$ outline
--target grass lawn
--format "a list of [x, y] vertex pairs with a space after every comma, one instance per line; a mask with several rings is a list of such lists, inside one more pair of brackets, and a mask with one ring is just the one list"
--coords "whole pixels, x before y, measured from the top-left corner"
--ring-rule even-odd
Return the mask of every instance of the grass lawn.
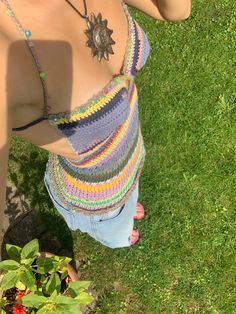
[[[147, 153], [145, 165], [140, 180], [140, 199], [146, 209], [146, 218], [136, 223], [143, 237], [135, 247], [112, 250], [104, 247], [87, 236], [80, 233], [73, 233], [75, 255], [81, 262], [82, 277], [94, 281], [100, 294], [100, 301], [96, 313], [113, 314], [123, 314], [128, 313], [141, 314], [198, 313], [231, 314], [236, 313], [236, 255], [235, 226], [236, 190], [236, 33], [236, 2], [231, 0], [217, 0], [211, 1], [195, 0], [193, 4], [191, 17], [186, 21], [170, 23], [156, 21], [133, 9], [129, 9], [147, 33], [151, 46], [151, 54], [145, 67], [138, 75], [136, 79], [139, 95], [139, 110], [141, 125]], [[47, 153], [13, 137], [10, 158], [10, 177], [27, 197], [31, 199], [31, 205], [44, 216], [49, 228], [59, 236], [65, 245], [70, 237], [68, 229], [57, 223], [61, 219], [56, 214], [43, 185], [43, 174], [47, 157]]]

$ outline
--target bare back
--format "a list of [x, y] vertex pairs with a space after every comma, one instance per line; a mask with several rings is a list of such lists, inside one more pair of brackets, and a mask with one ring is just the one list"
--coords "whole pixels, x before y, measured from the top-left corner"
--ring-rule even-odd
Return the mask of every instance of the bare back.
[[[115, 55], [109, 55], [109, 61], [103, 60], [99, 63], [97, 58], [91, 58], [91, 49], [85, 46], [87, 38], [83, 31], [87, 28], [85, 21], [64, 1], [60, 2], [54, 1], [35, 1], [35, 4], [23, 5], [24, 0], [19, 2], [9, 1], [13, 11], [23, 26], [31, 30], [32, 34], [31, 39], [35, 44], [35, 50], [41, 65], [46, 73], [46, 83], [50, 99], [51, 113], [55, 113], [69, 111], [84, 104], [90, 98], [97, 93], [111, 80], [113, 76], [119, 73], [123, 64], [128, 37], [128, 22], [120, 0], [107, 1], [103, 0], [96, 1], [92, 0], [86, 0], [88, 13], [93, 12], [97, 15], [99, 11], [108, 21], [108, 27], [113, 30], [112, 37], [116, 43], [112, 47]], [[0, 13], [1, 23], [11, 43], [9, 55], [9, 72], [7, 85], [8, 95], [11, 106], [11, 113], [12, 127], [18, 127], [28, 123], [42, 115], [43, 101], [43, 91], [36, 67], [31, 54], [15, 24], [5, 13], [4, 7], [0, 6]], [[17, 135], [31, 142], [36, 145], [54, 153], [73, 159], [78, 159], [78, 155], [74, 153], [66, 139], [61, 135], [46, 120], [23, 131], [17, 132]], [[82, 1], [75, 0], [70, 2], [84, 15], [84, 9]]]

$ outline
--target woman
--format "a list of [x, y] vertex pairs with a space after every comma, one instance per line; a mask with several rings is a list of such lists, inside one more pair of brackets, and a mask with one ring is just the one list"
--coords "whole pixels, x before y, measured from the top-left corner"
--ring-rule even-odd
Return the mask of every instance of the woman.
[[138, 181], [145, 158], [145, 150], [139, 122], [137, 90], [134, 81], [136, 74], [145, 64], [150, 52], [150, 46], [144, 31], [129, 13], [127, 4], [137, 8], [155, 19], [171, 21], [186, 19], [190, 14], [191, 0], [116, 0], [110, 1], [100, 0], [46, 1], [27, 0], [13, 1], [1, 0], [0, 5], [0, 98], [1, 131], [0, 136], [0, 187], [0, 209], [3, 216], [5, 196], [7, 165], [11, 132], [50, 152], [44, 181], [52, 201], [71, 229], [89, 233], [93, 238], [110, 248], [127, 247], [136, 243], [139, 238], [139, 230], [133, 230], [133, 219], [143, 218], [144, 208], [138, 201]]

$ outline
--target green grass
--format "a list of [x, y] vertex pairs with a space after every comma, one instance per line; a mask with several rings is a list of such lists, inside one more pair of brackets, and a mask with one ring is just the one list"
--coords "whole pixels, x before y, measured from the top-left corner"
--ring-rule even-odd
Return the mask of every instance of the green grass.
[[[113, 250], [104, 247], [87, 236], [77, 233], [73, 234], [75, 255], [81, 262], [82, 276], [91, 280], [95, 283], [100, 294], [99, 306], [96, 313], [113, 314], [133, 313], [137, 314], [202, 313], [231, 314], [236, 312], [236, 243], [235, 239], [236, 177], [236, 52], [236, 2], [229, 0], [217, 0], [209, 2], [198, 0], [193, 3], [192, 15], [187, 21], [168, 23], [156, 21], [132, 9], [132, 13], [147, 33], [151, 46], [151, 54], [145, 67], [138, 75], [136, 79], [139, 95], [139, 111], [143, 135], [147, 152], [146, 161], [140, 180], [140, 200], [145, 206], [147, 214], [144, 220], [137, 223], [142, 235], [140, 243], [132, 248]], [[33, 206], [48, 218], [55, 214], [42, 182], [47, 154], [30, 145], [13, 138], [10, 166], [11, 177], [26, 195], [31, 198]], [[49, 227], [66, 243], [70, 237], [66, 227], [64, 233], [55, 228], [54, 219], [45, 219]]]

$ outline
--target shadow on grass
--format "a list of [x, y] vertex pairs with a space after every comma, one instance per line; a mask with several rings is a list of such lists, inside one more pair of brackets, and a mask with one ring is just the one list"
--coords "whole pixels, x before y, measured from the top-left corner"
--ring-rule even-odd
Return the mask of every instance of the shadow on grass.
[[34, 238], [39, 238], [40, 250], [45, 251], [49, 251], [59, 255], [66, 255], [74, 259], [73, 246], [73, 240], [72, 235], [63, 218], [58, 214], [51, 201], [44, 185], [43, 178], [47, 160], [47, 153], [38, 149], [32, 145], [13, 137], [12, 142], [12, 147], [9, 158], [9, 175], [10, 183], [7, 188], [7, 204], [5, 212], [5, 217], [8, 221], [7, 223], [8, 227], [5, 233], [1, 250], [3, 258], [6, 257], [5, 244], [10, 243], [17, 245], [22, 246]]

